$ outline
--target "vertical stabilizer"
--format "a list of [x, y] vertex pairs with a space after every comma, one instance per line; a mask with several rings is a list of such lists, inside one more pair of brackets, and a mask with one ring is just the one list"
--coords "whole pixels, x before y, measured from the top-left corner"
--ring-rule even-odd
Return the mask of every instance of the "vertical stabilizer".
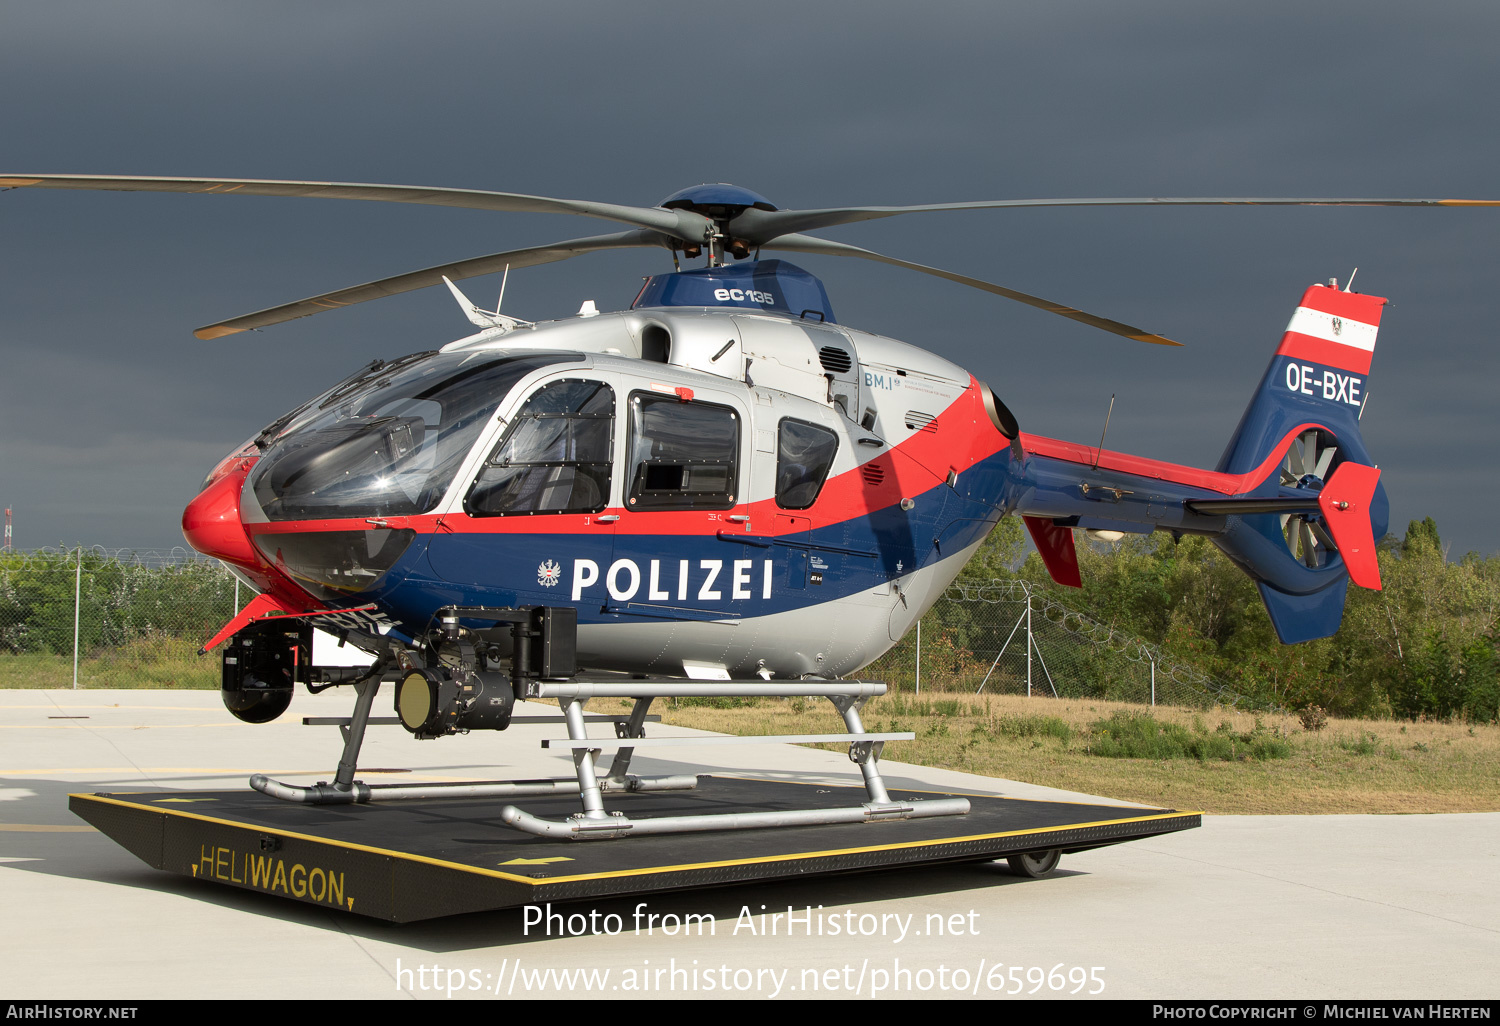
[[1308, 422], [1327, 428], [1342, 439], [1357, 440], [1359, 416], [1369, 390], [1369, 375], [1384, 299], [1315, 285], [1306, 290], [1284, 333], [1269, 368], [1216, 469], [1230, 473], [1247, 473], [1259, 467], [1289, 432]]
[[1226, 529], [1213, 540], [1255, 579], [1279, 638], [1288, 643], [1332, 635], [1339, 627], [1348, 581], [1370, 589], [1381, 587], [1374, 543], [1387, 530], [1389, 507], [1377, 470], [1364, 445], [1358, 425], [1369, 390], [1369, 373], [1385, 299], [1316, 285], [1306, 290], [1255, 393], [1218, 466], [1220, 472], [1245, 476], [1253, 485], [1243, 496], [1261, 499], [1278, 512], [1253, 512], [1226, 516]]

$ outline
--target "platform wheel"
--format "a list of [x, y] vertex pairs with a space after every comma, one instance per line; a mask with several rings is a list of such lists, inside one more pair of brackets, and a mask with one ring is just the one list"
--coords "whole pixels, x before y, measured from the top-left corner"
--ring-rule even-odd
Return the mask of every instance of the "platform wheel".
[[1036, 879], [1049, 876], [1056, 870], [1062, 854], [1060, 848], [1048, 851], [1010, 856], [1007, 860], [1012, 873], [1019, 876]]

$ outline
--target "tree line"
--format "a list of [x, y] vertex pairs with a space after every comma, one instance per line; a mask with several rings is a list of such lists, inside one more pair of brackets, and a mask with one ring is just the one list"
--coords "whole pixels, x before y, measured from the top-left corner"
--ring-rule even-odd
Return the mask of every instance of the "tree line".
[[1377, 592], [1350, 586], [1341, 628], [1334, 637], [1285, 647], [1277, 638], [1253, 582], [1204, 537], [1157, 533], [1104, 544], [1076, 535], [1083, 589], [1054, 586], [1035, 551], [1026, 555], [1021, 522], [1014, 516], [1003, 521], [964, 572], [961, 581], [1016, 576], [1048, 591], [1058, 601], [1156, 645], [1172, 657], [1191, 664], [1248, 697], [1293, 709], [1318, 706], [1338, 716], [1495, 719], [1500, 715], [1500, 660], [1497, 656], [1497, 619], [1500, 615], [1500, 557], [1471, 554], [1449, 562], [1433, 518], [1411, 522], [1402, 538], [1389, 534], [1377, 544], [1383, 589]]
[[[1314, 706], [1344, 716], [1464, 718], [1488, 722], [1500, 716], [1500, 556], [1447, 559], [1433, 518], [1411, 522], [1403, 537], [1388, 535], [1377, 544], [1383, 590], [1350, 589], [1341, 628], [1333, 638], [1284, 647], [1276, 637], [1253, 582], [1202, 536], [1185, 536], [1176, 542], [1164, 531], [1101, 545], [1077, 535], [1083, 589], [1054, 586], [1035, 551], [1028, 554], [1020, 518], [1003, 520], [960, 576], [960, 583], [1019, 578], [1099, 622], [1136, 636], [1256, 702], [1296, 709]], [[234, 614], [234, 580], [218, 563], [203, 561], [151, 567], [85, 550], [80, 577], [74, 552], [0, 554], [0, 653], [72, 652], [76, 587], [82, 652], [154, 637], [206, 638]], [[982, 665], [985, 660], [959, 658], [975, 644], [969, 614], [947, 599], [924, 618], [926, 647], [953, 650], [955, 663]], [[1113, 672], [1108, 657], [1076, 672], [1104, 677]], [[910, 635], [890, 658], [900, 662]]]

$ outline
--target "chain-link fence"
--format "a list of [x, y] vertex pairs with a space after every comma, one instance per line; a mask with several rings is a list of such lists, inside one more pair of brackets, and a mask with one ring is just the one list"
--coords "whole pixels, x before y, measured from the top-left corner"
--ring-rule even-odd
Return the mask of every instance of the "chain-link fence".
[[1136, 703], [1207, 707], [1215, 705], [1254, 706], [1253, 702], [1191, 666], [1172, 659], [1155, 646], [1066, 607], [1043, 590], [1019, 580], [996, 580], [984, 583], [957, 583], [894, 649], [861, 675], [894, 681], [917, 690], [1101, 699]]
[[[197, 654], [198, 648], [251, 597], [222, 565], [180, 549], [165, 553], [94, 549], [0, 554], [0, 687], [218, 687], [219, 660]], [[1046, 592], [1017, 579], [955, 584], [914, 631], [862, 675], [934, 691], [1096, 698], [1140, 703], [1199, 706], [1251, 704], [1245, 698], [1192, 667], [1165, 656], [1158, 648], [1063, 606]]]
[[165, 553], [93, 549], [0, 553], [0, 688], [37, 687], [218, 687], [219, 660], [196, 654], [198, 647], [231, 617], [241, 604], [240, 583], [220, 564], [180, 549]]

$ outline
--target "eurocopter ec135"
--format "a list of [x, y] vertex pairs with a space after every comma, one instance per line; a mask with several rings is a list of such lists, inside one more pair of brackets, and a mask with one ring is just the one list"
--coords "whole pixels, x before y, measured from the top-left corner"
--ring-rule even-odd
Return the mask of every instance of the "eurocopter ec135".
[[[224, 563], [259, 594], [205, 648], [225, 643], [224, 700], [240, 718], [261, 723], [286, 709], [295, 683], [357, 686], [356, 730], [335, 784], [302, 789], [257, 777], [256, 788], [301, 802], [352, 802], [383, 796], [353, 779], [353, 757], [379, 681], [394, 682], [397, 715], [418, 738], [508, 725], [516, 697], [559, 697], [568, 720], [578, 774], [585, 813], [562, 825], [507, 808], [507, 822], [546, 836], [604, 836], [785, 822], [676, 823], [605, 816], [600, 789], [691, 786], [691, 780], [626, 777], [627, 748], [604, 778], [595, 775], [579, 709], [591, 694], [638, 698], [621, 737], [638, 739], [651, 697], [699, 694], [825, 695], [843, 712], [871, 800], [849, 817], [961, 814], [962, 799], [926, 802], [922, 813], [889, 802], [875, 765], [883, 735], [864, 733], [856, 710], [883, 686], [845, 679], [886, 651], [937, 600], [1002, 516], [1021, 515], [1054, 581], [1079, 585], [1074, 529], [1110, 536], [1158, 531], [1206, 535], [1256, 582], [1278, 636], [1287, 644], [1330, 635], [1338, 628], [1348, 583], [1380, 587], [1374, 540], [1386, 531], [1388, 503], [1358, 429], [1384, 299], [1328, 284], [1306, 288], [1216, 469], [1197, 469], [1026, 434], [994, 391], [946, 358], [839, 322], [818, 278], [772, 253], [863, 257], [946, 278], [1146, 343], [1176, 344], [1146, 331], [989, 283], [804, 234], [807, 230], [915, 212], [1028, 206], [1213, 204], [1464, 205], [1456, 200], [1081, 199], [783, 211], [752, 191], [724, 184], [688, 187], [651, 208], [467, 190], [278, 181], [11, 175], [0, 186], [366, 199], [508, 211], [571, 213], [624, 223], [629, 230], [465, 260], [307, 299], [197, 330], [205, 340], [446, 281], [477, 332], [433, 350], [370, 365], [271, 423], [215, 466], [182, 517], [188, 542]], [[675, 270], [650, 277], [629, 309], [534, 323], [475, 307], [452, 281], [627, 246], [669, 251]], [[543, 793], [515, 783], [482, 785], [495, 794]]]

